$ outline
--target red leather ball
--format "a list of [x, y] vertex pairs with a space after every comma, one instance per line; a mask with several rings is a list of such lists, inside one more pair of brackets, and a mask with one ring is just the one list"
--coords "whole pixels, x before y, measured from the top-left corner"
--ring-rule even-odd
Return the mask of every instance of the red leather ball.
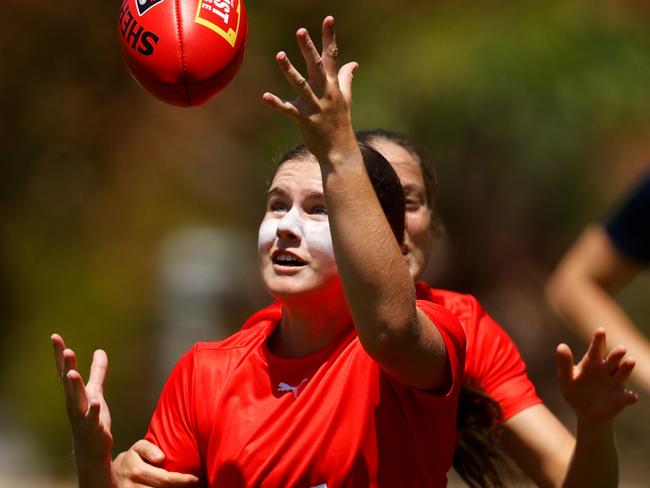
[[122, 0], [118, 18], [118, 34], [121, 42], [123, 58], [130, 72], [143, 88], [158, 98], [170, 104], [183, 107], [197, 106], [203, 104], [227, 85], [238, 71], [244, 56], [247, 33], [247, 19], [244, 5], [241, 0]]

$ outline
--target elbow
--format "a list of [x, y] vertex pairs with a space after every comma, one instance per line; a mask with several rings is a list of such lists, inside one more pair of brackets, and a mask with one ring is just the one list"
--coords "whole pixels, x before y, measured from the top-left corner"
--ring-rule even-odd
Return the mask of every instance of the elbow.
[[564, 277], [562, 276], [556, 270], [549, 278], [546, 282], [544, 288], [544, 293], [547, 301], [553, 308], [557, 310], [560, 308], [560, 304], [565, 293], [566, 286]]
[[417, 317], [409, 317], [398, 319], [394, 317], [383, 319], [378, 319], [373, 325], [373, 334], [367, 334], [359, 335], [362, 344], [367, 353], [377, 361], [381, 363], [389, 363], [398, 358], [402, 351], [406, 350], [410, 344], [417, 340]]
[[579, 276], [560, 266], [560, 267], [553, 272], [546, 282], [544, 289], [545, 296], [547, 301], [555, 310], [561, 314], [574, 298], [575, 294], [580, 292], [581, 282]]

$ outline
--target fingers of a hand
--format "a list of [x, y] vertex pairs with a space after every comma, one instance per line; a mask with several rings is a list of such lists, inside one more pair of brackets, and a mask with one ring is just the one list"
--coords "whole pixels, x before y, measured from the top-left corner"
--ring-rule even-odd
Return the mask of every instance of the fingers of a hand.
[[63, 352], [66, 348], [63, 338], [57, 333], [51, 335], [51, 340], [53, 348], [57, 370], [60, 378], [63, 379], [64, 371], [64, 359]]
[[285, 52], [279, 52], [276, 56], [276, 62], [286, 79], [301, 99], [314, 104], [317, 104], [317, 100], [308, 82], [292, 64]]
[[322, 84], [325, 80], [324, 65], [322, 59], [306, 29], [302, 28], [297, 31], [296, 35], [301, 52], [306, 63], [307, 71], [311, 81], [318, 85]]
[[336, 77], [337, 71], [339, 51], [337, 46], [334, 21], [333, 17], [329, 16], [324, 19], [322, 29], [322, 41], [323, 51], [322, 56], [325, 73], [329, 76]]
[[354, 62], [351, 62], [346, 64], [339, 70], [338, 77], [340, 89], [346, 101], [351, 105], [352, 99], [352, 84], [354, 73], [358, 67], [358, 63]]
[[595, 332], [586, 355], [590, 359], [596, 361], [600, 361], [604, 358], [606, 351], [606, 341], [605, 330], [602, 328], [598, 328]]
[[103, 386], [108, 370], [108, 360], [106, 352], [98, 348], [94, 353], [89, 376], [88, 383], [89, 387], [91, 385], [99, 391], [103, 391]]
[[632, 371], [635, 366], [635, 360], [632, 358], [624, 358], [620, 363], [612, 378], [614, 382], [621, 385], [625, 383], [629, 378]]
[[267, 92], [262, 95], [262, 100], [268, 105], [272, 108], [280, 112], [293, 117], [297, 117], [300, 115], [298, 110], [296, 106], [292, 103], [281, 99], [275, 95]]
[[86, 412], [85, 416], [88, 426], [95, 426], [99, 424], [100, 406], [100, 402], [94, 399], [90, 400], [87, 412]]
[[158, 488], [179, 488], [193, 485], [199, 481], [198, 478], [190, 474], [179, 473], [175, 472], [169, 472], [163, 469], [148, 464], [141, 460], [136, 460], [130, 468], [130, 480], [148, 486]]
[[163, 461], [165, 456], [163, 452], [155, 445], [147, 440], [141, 439], [134, 444], [131, 449], [144, 460], [150, 463], [159, 463]]
[[70, 407], [73, 407], [76, 413], [80, 415], [84, 415], [87, 413], [89, 404], [84, 384], [80, 374], [75, 370], [71, 370], [66, 373], [67, 385], [66, 392], [69, 392], [69, 399], [71, 403]]
[[557, 346], [556, 353], [556, 357], [558, 377], [563, 382], [567, 382], [573, 380], [573, 369], [574, 365], [572, 352], [569, 346], [563, 343]]
[[611, 376], [618, 370], [620, 362], [626, 352], [626, 348], [622, 346], [618, 346], [611, 350], [604, 362], [604, 367], [606, 374]]
[[623, 407], [624, 408], [637, 402], [639, 399], [638, 394], [633, 391], [625, 389], [622, 395], [622, 400], [621, 400]]
[[63, 372], [66, 376], [69, 371], [74, 370], [78, 370], [77, 360], [75, 352], [71, 348], [67, 348], [63, 350], [64, 366]]

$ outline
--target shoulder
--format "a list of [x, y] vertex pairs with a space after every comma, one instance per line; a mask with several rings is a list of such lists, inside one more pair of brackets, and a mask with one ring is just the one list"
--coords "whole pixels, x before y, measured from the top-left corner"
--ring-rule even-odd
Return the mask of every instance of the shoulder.
[[268, 337], [268, 335], [274, 324], [269, 321], [257, 323], [247, 329], [243, 329], [220, 341], [208, 342], [199, 342], [194, 345], [192, 349], [195, 356], [207, 356], [220, 353], [242, 351], [258, 345]]
[[232, 368], [237, 366], [255, 351], [266, 339], [272, 327], [271, 322], [260, 326], [240, 331], [223, 340], [212, 342], [197, 342], [178, 362], [175, 369], [191, 371], [193, 376], [201, 376], [207, 373], [223, 375]]
[[467, 335], [471, 336], [480, 323], [482, 317], [487, 315], [477, 298], [470, 294], [465, 294], [447, 290], [431, 288], [425, 282], [417, 282], [416, 287], [417, 299], [427, 301], [443, 307], [448, 310], [457, 318]]

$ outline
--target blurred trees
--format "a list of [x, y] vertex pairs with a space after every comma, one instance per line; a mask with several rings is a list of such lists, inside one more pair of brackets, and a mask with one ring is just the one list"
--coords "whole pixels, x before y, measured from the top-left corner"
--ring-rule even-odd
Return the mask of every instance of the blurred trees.
[[[548, 311], [540, 295], [540, 284], [558, 256], [586, 223], [599, 218], [649, 158], [650, 13], [642, 2], [570, 1], [413, 2], [403, 6], [385, 0], [248, 2], [250, 34], [245, 65], [230, 86], [207, 106], [187, 111], [168, 107], [142, 92], [129, 76], [120, 58], [115, 26], [118, 3], [68, 4], [9, 0], [0, 32], [1, 103], [0, 140], [3, 176], [0, 182], [0, 317], [3, 329], [0, 360], [0, 389], [6, 415], [38, 436], [54, 465], [70, 470], [67, 425], [47, 337], [57, 329], [78, 352], [85, 375], [93, 347], [107, 348], [111, 365], [108, 394], [114, 418], [118, 450], [143, 434], [157, 394], [151, 386], [152, 339], [158, 323], [156, 277], [160, 242], [172, 230], [195, 224], [231, 227], [249, 235], [248, 260], [255, 262], [255, 231], [261, 213], [265, 181], [274, 156], [297, 141], [297, 131], [258, 101], [264, 89], [290, 96], [272, 58], [280, 48], [299, 60], [292, 33], [302, 24], [315, 34], [325, 13], [337, 16], [342, 59], [361, 62], [355, 81], [355, 118], [358, 129], [379, 126], [405, 131], [429, 150], [441, 176], [440, 208], [448, 230], [447, 252], [433, 263], [430, 275], [437, 285], [476, 293], [521, 344], [536, 381], [553, 383], [552, 345], [567, 334]], [[640, 325], [648, 324], [647, 279], [625, 295]], [[251, 273], [241, 303], [265, 303], [255, 273]], [[250, 310], [233, 311], [233, 329]]]

